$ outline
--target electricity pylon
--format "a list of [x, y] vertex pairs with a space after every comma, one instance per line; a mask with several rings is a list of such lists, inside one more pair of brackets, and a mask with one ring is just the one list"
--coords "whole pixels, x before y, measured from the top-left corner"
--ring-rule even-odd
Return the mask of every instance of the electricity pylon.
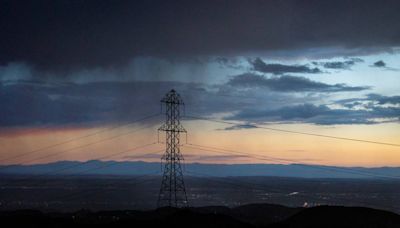
[[166, 151], [162, 158], [165, 162], [163, 176], [158, 201], [158, 207], [168, 206], [173, 207], [186, 207], [188, 203], [186, 193], [182, 170], [180, 161], [184, 159], [180, 151], [180, 132], [186, 133], [186, 131], [180, 123], [180, 107], [184, 105], [184, 103], [180, 96], [175, 90], [171, 90], [161, 101], [165, 106], [166, 122], [157, 130], [166, 132]]

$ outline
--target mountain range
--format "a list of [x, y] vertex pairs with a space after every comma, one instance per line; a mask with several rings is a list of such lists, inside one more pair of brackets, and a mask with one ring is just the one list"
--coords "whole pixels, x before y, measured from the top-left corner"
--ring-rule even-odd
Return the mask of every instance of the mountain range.
[[[372, 168], [362, 167], [347, 167], [295, 164], [216, 164], [194, 163], [190, 163], [183, 165], [184, 175], [197, 176], [214, 176], [218, 177], [239, 176], [264, 176], [287, 177], [312, 178], [365, 178], [388, 179], [400, 179], [400, 167], [376, 167]], [[22, 165], [7, 165], [0, 166], [0, 175], [10, 174], [25, 175], [145, 175], [161, 173], [162, 167], [159, 162], [127, 161], [122, 162], [114, 161], [107, 161], [91, 160], [86, 162], [70, 161], [62, 161], [44, 164]]]

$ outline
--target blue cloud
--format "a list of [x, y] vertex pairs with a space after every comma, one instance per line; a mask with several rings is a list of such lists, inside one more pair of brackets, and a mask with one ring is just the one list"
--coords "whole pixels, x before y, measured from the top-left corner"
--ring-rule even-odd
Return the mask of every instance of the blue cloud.
[[318, 68], [311, 68], [306, 65], [294, 65], [274, 64], [268, 64], [259, 58], [257, 58], [253, 61], [249, 61], [253, 68], [253, 70], [258, 71], [264, 73], [280, 74], [291, 73], [310, 73], [308, 74], [322, 73], [320, 69]]
[[81, 84], [69, 83], [58, 83], [54, 84], [50, 83], [30, 81], [19, 81], [14, 83], [6, 82], [0, 83], [0, 107], [2, 107], [0, 114], [0, 127], [52, 125], [56, 126], [73, 124], [71, 125], [89, 124], [106, 125], [111, 123], [131, 121], [136, 118], [160, 112], [160, 103], [158, 102], [171, 88], [175, 88], [183, 92], [197, 90], [197, 85], [174, 82], [97, 82]]
[[257, 126], [250, 124], [238, 124], [236, 125], [230, 126], [223, 129], [221, 130], [228, 130], [226, 131], [233, 130], [249, 129], [251, 129], [257, 128]]
[[255, 109], [251, 109], [243, 110], [225, 119], [259, 122], [299, 122], [316, 124], [321, 125], [348, 124], [375, 124], [383, 122], [375, 119], [377, 118], [390, 119], [386, 121], [400, 121], [400, 108], [390, 107], [375, 107], [371, 110], [334, 109], [332, 109], [325, 105], [301, 104], [303, 105], [287, 106], [275, 110]]
[[356, 91], [360, 91], [370, 89], [366, 86], [348, 86], [344, 84], [334, 84], [332, 85], [310, 80], [310, 79], [304, 77], [290, 76], [286, 76], [274, 77], [270, 78], [260, 75], [249, 73], [246, 73], [235, 76], [229, 80], [228, 85], [239, 87], [264, 87], [274, 91], [287, 92], [333, 92]]
[[352, 108], [356, 106], [360, 106], [366, 108], [366, 109], [372, 107], [376, 106], [376, 104], [381, 105], [400, 105], [400, 96], [384, 96], [379, 94], [371, 93], [372, 94], [367, 94], [366, 97], [362, 98], [353, 98], [340, 100], [336, 101], [336, 103], [348, 108]]
[[353, 57], [351, 58], [345, 58], [348, 60], [340, 61], [322, 62], [315, 62], [317, 61], [312, 62], [313, 64], [317, 66], [321, 66], [327, 69], [346, 70], [350, 70], [352, 66], [353, 66], [357, 63], [365, 62], [364, 61], [364, 60], [360, 58]]

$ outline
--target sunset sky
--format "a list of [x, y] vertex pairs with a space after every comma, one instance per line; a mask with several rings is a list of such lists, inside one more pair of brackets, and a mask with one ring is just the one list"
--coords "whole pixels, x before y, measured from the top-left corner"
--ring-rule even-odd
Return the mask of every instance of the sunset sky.
[[[0, 13], [0, 164], [22, 164], [45, 163], [63, 160], [130, 160], [159, 161], [165, 144], [158, 143], [124, 153], [129, 149], [158, 141], [157, 129], [166, 119], [160, 112], [160, 100], [170, 89], [175, 89], [185, 102], [185, 115], [224, 121], [234, 124], [181, 117], [187, 132], [188, 143], [243, 152], [251, 155], [232, 154], [201, 150], [187, 145], [181, 148], [187, 162], [214, 163], [301, 163], [346, 166], [400, 166], [400, 3], [396, 1], [274, 1], [235, 1], [199, 1], [195, 3], [187, 1], [116, 1], [111, 3], [95, 1], [34, 1], [24, 4], [13, 1], [1, 1]], [[269, 130], [254, 126], [392, 144], [386, 145], [337, 139]], [[146, 117], [150, 117], [140, 122], [130, 122]]]

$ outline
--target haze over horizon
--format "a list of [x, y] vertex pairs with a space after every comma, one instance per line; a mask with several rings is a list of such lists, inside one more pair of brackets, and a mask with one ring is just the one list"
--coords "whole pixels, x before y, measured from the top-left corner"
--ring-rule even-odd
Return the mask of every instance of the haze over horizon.
[[[166, 118], [160, 113], [160, 100], [172, 87], [180, 94], [186, 105], [182, 123], [188, 132], [188, 145], [182, 147], [182, 152], [187, 162], [220, 163], [224, 164], [261, 163], [283, 164], [300, 163], [341, 166], [361, 166], [365, 167], [400, 166], [400, 25], [400, 4], [396, 1], [387, 1], [385, 5], [375, 1], [292, 1], [206, 1], [197, 2], [177, 1], [116, 1], [111, 4], [95, 1], [34, 1], [21, 4], [17, 1], [2, 1], [0, 7], [0, 142], [0, 165], [17, 164], [39, 164], [67, 160], [128, 160], [159, 161], [164, 148], [164, 144], [157, 144], [157, 129]], [[290, 131], [394, 144], [387, 145], [283, 132]], [[145, 148], [131, 149], [147, 143], [152, 144]], [[220, 148], [241, 153], [227, 154]], [[109, 155], [126, 151], [110, 159]], [[280, 129], [285, 131], [268, 130], [264, 128]]]

